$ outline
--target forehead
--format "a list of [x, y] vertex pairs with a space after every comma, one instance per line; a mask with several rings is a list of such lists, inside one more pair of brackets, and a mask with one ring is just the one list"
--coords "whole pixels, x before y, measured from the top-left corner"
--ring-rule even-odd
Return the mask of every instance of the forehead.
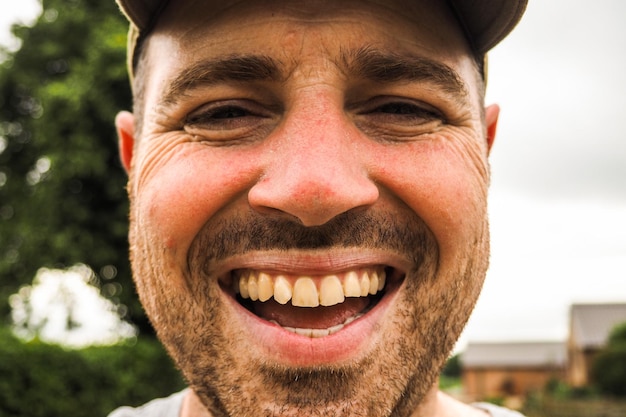
[[147, 45], [150, 78], [155, 82], [164, 83], [198, 61], [227, 56], [259, 54], [273, 58], [289, 70], [297, 67], [303, 62], [336, 61], [347, 52], [371, 48], [399, 56], [422, 56], [432, 61], [441, 62], [463, 74], [463, 69], [474, 75], [475, 66], [469, 46], [457, 21], [444, 2], [433, 0], [342, 1], [312, 0], [306, 2], [290, 0], [225, 0], [220, 2], [197, 0], [178, 0], [169, 4], [160, 17]]
[[[173, 36], [182, 45], [193, 45], [199, 41], [213, 47], [232, 39], [244, 40], [251, 45], [260, 40], [263, 44], [280, 44], [282, 30], [289, 24], [293, 30], [310, 31], [325, 28], [339, 35], [334, 39], [336, 44], [348, 42], [350, 35], [389, 41], [393, 39], [410, 42], [425, 48], [435, 48], [439, 55], [452, 55], [469, 50], [459, 24], [444, 1], [436, 0], [371, 0], [367, 1], [353, 0], [330, 1], [326, 0], [237, 0], [212, 1], [202, 0], [178, 0], [169, 4], [162, 14], [156, 26], [155, 33]], [[248, 36], [255, 29], [258, 35], [253, 38]]]

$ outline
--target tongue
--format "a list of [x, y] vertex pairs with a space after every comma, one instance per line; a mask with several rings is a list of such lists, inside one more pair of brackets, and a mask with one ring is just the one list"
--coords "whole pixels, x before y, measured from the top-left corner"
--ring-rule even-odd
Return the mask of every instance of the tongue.
[[271, 320], [275, 321], [284, 327], [288, 327], [308, 329], [326, 329], [345, 322], [348, 318], [352, 317], [361, 312], [368, 306], [370, 302], [369, 298], [361, 298], [347, 298], [343, 303], [328, 307], [317, 307], [313, 308], [299, 307], [295, 307], [289, 304], [283, 305], [272, 300], [267, 302], [254, 302], [254, 313], [265, 320]]

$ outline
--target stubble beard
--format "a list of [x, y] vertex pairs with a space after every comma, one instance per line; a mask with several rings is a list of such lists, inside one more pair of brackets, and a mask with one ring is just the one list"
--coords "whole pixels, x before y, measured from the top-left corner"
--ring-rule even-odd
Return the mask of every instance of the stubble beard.
[[[306, 228], [286, 220], [268, 220], [256, 214], [209, 222], [195, 239], [188, 254], [187, 291], [173, 291], [168, 285], [168, 272], [158, 267], [160, 252], [139, 235], [131, 237], [134, 274], [142, 301], [159, 337], [198, 396], [215, 417], [326, 416], [408, 416], [415, 411], [436, 382], [441, 368], [464, 326], [480, 290], [485, 273], [488, 255], [487, 225], [477, 232], [476, 241], [467, 245], [466, 253], [453, 270], [440, 271], [438, 246], [434, 236], [421, 220], [412, 213], [341, 215], [322, 227]], [[386, 248], [407, 255], [417, 267], [407, 275], [392, 321], [380, 324], [385, 332], [384, 345], [378, 345], [365, 357], [348, 364], [302, 368], [287, 367], [242, 354], [236, 348], [246, 345], [246, 337], [230, 326], [219, 297], [220, 288], [210, 271], [215, 261], [252, 250], [287, 249], [332, 249], [338, 247]]]

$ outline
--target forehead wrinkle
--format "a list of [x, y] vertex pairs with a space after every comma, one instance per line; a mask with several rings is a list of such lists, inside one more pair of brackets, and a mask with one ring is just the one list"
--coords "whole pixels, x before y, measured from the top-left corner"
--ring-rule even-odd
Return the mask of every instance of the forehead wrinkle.
[[441, 88], [443, 92], [455, 96], [461, 101], [465, 101], [470, 95], [466, 84], [458, 73], [448, 65], [428, 58], [408, 53], [400, 53], [385, 51], [369, 46], [356, 49], [342, 49], [340, 55], [340, 62], [347, 77], [356, 77], [378, 83], [423, 82], [431, 83]]
[[279, 81], [283, 79], [280, 65], [271, 57], [264, 55], [236, 55], [199, 61], [183, 69], [167, 86], [163, 95], [163, 101], [166, 105], [175, 103], [188, 92], [198, 87], [215, 85], [217, 83], [226, 81], [241, 82], [270, 81]]

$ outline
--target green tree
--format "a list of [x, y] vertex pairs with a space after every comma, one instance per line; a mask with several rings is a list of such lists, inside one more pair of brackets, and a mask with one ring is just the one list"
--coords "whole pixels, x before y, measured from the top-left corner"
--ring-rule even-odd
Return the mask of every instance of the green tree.
[[125, 191], [126, 176], [119, 162], [113, 121], [117, 111], [132, 106], [125, 65], [125, 52], [127, 25], [113, 1], [69, 0], [42, 0], [43, 14], [32, 27], [15, 26], [12, 31], [22, 42], [22, 47], [14, 53], [4, 53], [6, 59], [0, 65], [0, 315], [6, 318], [8, 311], [7, 297], [21, 286], [31, 281], [40, 267], [64, 267], [79, 263], [90, 265], [103, 281], [113, 285], [103, 285], [103, 294], [130, 307], [131, 320], [144, 329], [149, 327], [138, 303], [130, 277], [127, 236], [127, 205]]
[[601, 392], [613, 396], [626, 398], [626, 321], [616, 326], [612, 331], [610, 335], [606, 346], [597, 356], [594, 360], [592, 368], [592, 379]]

